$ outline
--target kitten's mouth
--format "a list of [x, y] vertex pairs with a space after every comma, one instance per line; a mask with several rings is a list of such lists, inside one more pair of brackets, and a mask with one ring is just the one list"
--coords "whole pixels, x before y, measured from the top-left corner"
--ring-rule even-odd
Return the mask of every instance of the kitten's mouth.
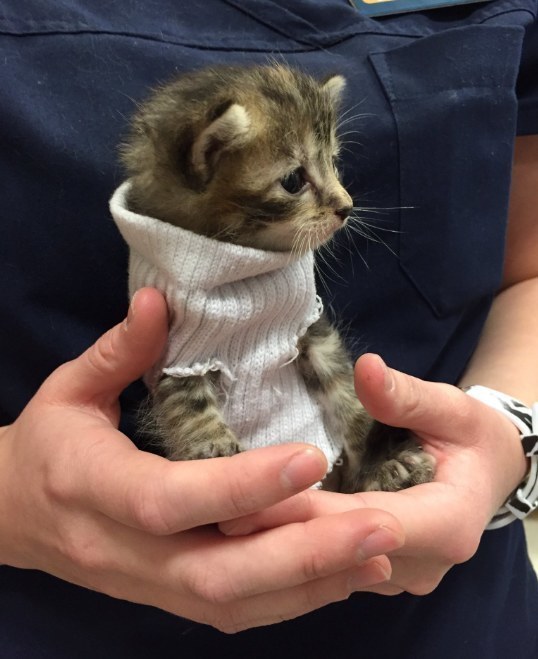
[[327, 240], [338, 231], [345, 227], [349, 218], [345, 217], [343, 218], [335, 214], [328, 223], [327, 230]]
[[316, 249], [331, 240], [336, 233], [345, 226], [347, 222], [347, 218], [343, 220], [340, 218], [334, 217], [327, 221], [320, 227], [318, 226], [312, 236], [313, 249]]

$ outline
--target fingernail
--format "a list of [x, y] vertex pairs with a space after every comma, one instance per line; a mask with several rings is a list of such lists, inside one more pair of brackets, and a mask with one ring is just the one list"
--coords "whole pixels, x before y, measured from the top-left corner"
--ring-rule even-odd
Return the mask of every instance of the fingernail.
[[382, 369], [384, 381], [384, 387], [386, 391], [391, 391], [394, 386], [394, 379], [391, 370], [387, 366], [381, 357], [378, 356], [379, 363]]
[[137, 290], [132, 297], [130, 303], [127, 316], [124, 322], [124, 329], [127, 330], [133, 319], [134, 318], [135, 310], [134, 308], [135, 300], [138, 294]]
[[384, 526], [380, 526], [363, 540], [357, 551], [357, 556], [359, 563], [368, 559], [385, 554], [402, 546], [403, 542], [403, 537], [389, 528]]
[[324, 477], [327, 470], [327, 463], [323, 454], [318, 449], [310, 448], [299, 452], [293, 455], [281, 473], [281, 478], [283, 483], [288, 489], [295, 490], [300, 490], [312, 485]]

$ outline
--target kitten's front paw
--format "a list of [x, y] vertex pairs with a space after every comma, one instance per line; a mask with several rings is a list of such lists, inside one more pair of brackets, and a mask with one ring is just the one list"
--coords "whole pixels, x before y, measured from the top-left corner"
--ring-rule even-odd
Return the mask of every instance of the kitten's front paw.
[[204, 442], [194, 443], [184, 448], [180, 457], [176, 458], [172, 457], [172, 459], [193, 460], [221, 457], [229, 457], [240, 452], [241, 448], [238, 441], [232, 435], [223, 437]]
[[366, 491], [398, 491], [416, 485], [429, 482], [433, 479], [435, 471], [435, 459], [429, 454], [425, 452], [418, 445], [401, 450], [391, 458], [373, 468], [369, 469], [367, 474], [363, 475], [361, 490]]

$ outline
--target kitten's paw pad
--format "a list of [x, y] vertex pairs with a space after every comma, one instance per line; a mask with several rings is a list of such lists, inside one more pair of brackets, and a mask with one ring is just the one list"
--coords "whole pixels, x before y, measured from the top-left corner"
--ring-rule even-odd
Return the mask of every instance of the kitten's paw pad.
[[417, 448], [403, 450], [393, 458], [383, 463], [365, 480], [364, 491], [398, 491], [416, 485], [429, 482], [433, 479], [435, 471], [435, 459], [429, 454]]

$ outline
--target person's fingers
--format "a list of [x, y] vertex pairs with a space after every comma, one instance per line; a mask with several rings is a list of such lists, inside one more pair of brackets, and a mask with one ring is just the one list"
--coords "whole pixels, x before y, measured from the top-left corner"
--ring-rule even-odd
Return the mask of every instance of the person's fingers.
[[[241, 517], [221, 522], [219, 526], [220, 531], [228, 536], [238, 536], [247, 535], [289, 524], [302, 523], [326, 516], [341, 514], [351, 510], [368, 509], [380, 511], [386, 509], [387, 504], [392, 503], [392, 507], [399, 513], [407, 512], [407, 504], [403, 501], [398, 508], [393, 493], [387, 493], [373, 492], [349, 495], [343, 495], [339, 493], [307, 490], [255, 513]], [[401, 524], [397, 522], [398, 526], [390, 528], [401, 529]]]
[[127, 319], [104, 334], [92, 346], [76, 359], [61, 366], [51, 375], [41, 388], [41, 394], [56, 403], [79, 405], [90, 405], [107, 409], [114, 406], [119, 395], [126, 386], [138, 378], [157, 361], [165, 345], [168, 328], [168, 314], [165, 299], [156, 289], [146, 288], [138, 291], [133, 298]]
[[[361, 531], [352, 514], [307, 525], [304, 529], [275, 530], [247, 538], [226, 538], [212, 525], [179, 534], [162, 537], [148, 535], [92, 513], [80, 515], [71, 520], [68, 533], [56, 552], [39, 554], [36, 566], [65, 580], [123, 599], [152, 605], [206, 623], [219, 625], [232, 612], [228, 625], [249, 626], [279, 621], [283, 617], [294, 617], [330, 602], [345, 598], [354, 591], [372, 587], [387, 581], [391, 574], [391, 564], [385, 556], [366, 557], [382, 548], [400, 544], [402, 540], [383, 524], [392, 522], [389, 515], [377, 512], [365, 515], [360, 521]], [[372, 533], [382, 535], [381, 539], [372, 540]]]
[[137, 450], [122, 434], [116, 433], [120, 441], [113, 441], [103, 421], [103, 429], [93, 429], [94, 438], [91, 444], [80, 449], [87, 452], [87, 459], [81, 460], [75, 455], [70, 468], [63, 467], [53, 480], [57, 483], [55, 495], [65, 501], [75, 500], [127, 525], [160, 535], [174, 533], [189, 528], [245, 515], [264, 508], [293, 495], [323, 478], [328, 464], [322, 452], [309, 445], [289, 444], [244, 452], [232, 457], [198, 461], [170, 462], [164, 458]]
[[[397, 553], [402, 555], [407, 553], [410, 547], [412, 552], [425, 547], [431, 548], [436, 533], [441, 537], [441, 544], [446, 542], [444, 527], [450, 523], [450, 519], [446, 517], [444, 505], [450, 504], [451, 488], [441, 484], [426, 484], [397, 493], [377, 492], [369, 492], [351, 495], [346, 495], [330, 492], [305, 492], [260, 511], [244, 517], [220, 523], [219, 528], [225, 535], [236, 536], [252, 534], [277, 527], [304, 522], [325, 516], [342, 514], [348, 511], [361, 509], [390, 511], [391, 515], [405, 531], [406, 544]], [[460, 544], [454, 537], [456, 545], [464, 547], [463, 523], [461, 523], [462, 535]], [[454, 562], [458, 562], [456, 556]]]
[[[62, 560], [40, 566], [63, 578], [93, 589], [134, 601], [143, 601], [178, 614], [219, 626], [249, 626], [274, 622], [299, 615], [329, 602], [346, 598], [351, 592], [374, 586], [388, 580], [391, 574], [390, 561], [379, 553], [400, 546], [403, 541], [400, 533], [392, 530], [394, 519], [381, 511], [353, 511], [353, 512], [277, 529], [247, 537], [226, 538], [213, 526], [206, 526], [180, 534], [163, 537], [147, 536], [136, 530], [93, 515], [74, 521], [76, 541], [69, 539], [69, 571]], [[100, 532], [96, 543], [96, 528]], [[225, 623], [229, 612], [232, 617]]]
[[362, 566], [345, 570], [340, 573], [312, 581], [287, 589], [251, 597], [232, 606], [221, 607], [210, 622], [216, 628], [226, 633], [235, 633], [250, 628], [273, 624], [287, 620], [291, 620], [332, 603], [348, 599], [353, 592], [371, 590], [376, 593], [375, 587], [381, 587], [388, 577], [385, 565], [376, 559]]
[[[182, 556], [182, 569], [194, 579], [194, 590], [207, 599], [223, 603], [246, 598], [262, 593], [280, 590], [330, 576], [347, 569], [361, 565], [371, 558], [379, 557], [402, 546], [404, 538], [400, 525], [390, 514], [383, 511], [364, 509], [309, 520], [304, 523], [286, 525], [253, 535], [220, 538], [225, 544], [217, 542], [193, 549], [188, 556]], [[390, 577], [390, 565], [383, 559], [387, 573], [386, 578]], [[200, 584], [208, 591], [200, 593]]]
[[455, 387], [447, 384], [427, 382], [387, 367], [381, 358], [374, 354], [365, 354], [358, 359], [355, 368], [355, 385], [358, 397], [368, 412], [377, 420], [392, 426], [409, 428], [418, 433], [426, 433], [431, 436], [446, 434], [446, 429], [450, 426], [452, 436], [466, 433], [472, 426], [472, 416], [469, 409], [475, 402]]
[[432, 484], [406, 490], [400, 493], [370, 492], [359, 495], [341, 495], [334, 493], [306, 493], [244, 518], [220, 524], [219, 528], [228, 535], [255, 534], [276, 527], [300, 523], [330, 515], [339, 515], [354, 508], [363, 508], [367, 510], [389, 510], [396, 519], [402, 520], [405, 531], [405, 544], [387, 553], [392, 569], [390, 584], [376, 584], [367, 590], [381, 594], [396, 594], [404, 590], [421, 595], [432, 591], [453, 564], [468, 560], [475, 552], [477, 538], [466, 530], [467, 523], [463, 519], [458, 526], [459, 534], [455, 534], [449, 530], [454, 523], [453, 517], [445, 512], [450, 509], [454, 494], [442, 495], [446, 488]]
[[323, 492], [320, 499], [320, 493], [312, 490], [307, 490], [256, 513], [224, 521], [219, 524], [219, 530], [227, 536], [247, 535], [266, 529], [287, 524], [306, 521], [325, 514], [333, 514], [356, 508], [355, 497], [343, 499], [340, 494], [329, 492]]

